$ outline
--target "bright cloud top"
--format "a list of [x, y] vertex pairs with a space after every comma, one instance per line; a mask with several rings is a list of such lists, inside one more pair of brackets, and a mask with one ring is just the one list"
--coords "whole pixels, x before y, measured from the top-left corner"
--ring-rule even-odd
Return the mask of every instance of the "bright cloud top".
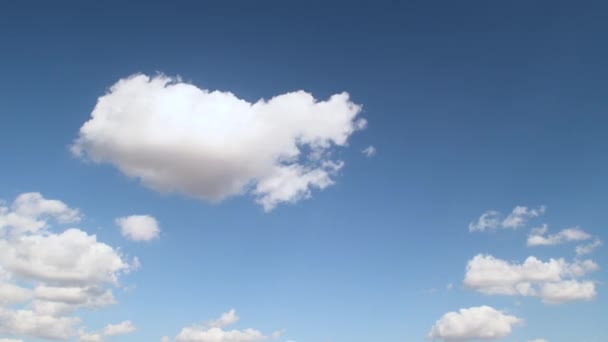
[[577, 261], [569, 263], [561, 259], [554, 259], [544, 262], [532, 256], [527, 258], [522, 264], [511, 263], [491, 256], [479, 254], [468, 262], [464, 282], [464, 286], [488, 295], [513, 295], [541, 297], [544, 303], [556, 304], [579, 300], [590, 300], [596, 296], [595, 282], [579, 280], [577, 279], [599, 269], [598, 265], [591, 260]]
[[529, 208], [525, 206], [516, 206], [511, 213], [506, 216], [499, 212], [494, 210], [490, 210], [481, 215], [477, 220], [469, 223], [469, 232], [480, 232], [491, 231], [499, 229], [517, 229], [523, 227], [530, 219], [541, 216], [545, 211], [545, 207], [541, 206], [538, 208]]
[[427, 338], [436, 339], [441, 339], [445, 341], [470, 341], [483, 339], [490, 340], [505, 338], [511, 334], [514, 326], [523, 323], [521, 319], [507, 314], [488, 306], [482, 306], [465, 309], [461, 309], [457, 312], [448, 312], [432, 327]]
[[127, 217], [117, 218], [115, 222], [119, 227], [122, 235], [128, 239], [135, 241], [149, 241], [158, 238], [160, 233], [159, 225], [157, 221], [154, 217], [147, 215], [132, 215]]
[[120, 252], [108, 245], [98, 241], [96, 237], [76, 228], [55, 232], [46, 220], [53, 220], [59, 223], [76, 223], [80, 218], [79, 212], [60, 201], [45, 199], [40, 193], [27, 193], [17, 196], [10, 208], [2, 207], [0, 217], [4, 234], [0, 235], [0, 333], [16, 336], [49, 339], [67, 339], [78, 335], [79, 318], [71, 315], [77, 310], [99, 308], [116, 303], [111, 288], [118, 285], [120, 276], [136, 268]]
[[[241, 330], [224, 330], [225, 327], [236, 323], [239, 319], [234, 309], [223, 314], [217, 319], [208, 322], [201, 326], [194, 326], [183, 328], [175, 338], [175, 342], [255, 342], [264, 341], [280, 337], [281, 332], [275, 332], [269, 335], [264, 334], [258, 330], [249, 328]], [[163, 337], [162, 341], [167, 342], [171, 340], [167, 337]]]
[[99, 162], [111, 163], [127, 176], [140, 179], [145, 186], [161, 192], [179, 192], [212, 201], [219, 201], [231, 196], [249, 193], [255, 196], [258, 203], [268, 210], [283, 202], [294, 202], [311, 196], [311, 188], [323, 189], [334, 183], [334, 175], [344, 165], [341, 161], [333, 159], [331, 155], [336, 146], [345, 146], [351, 134], [365, 127], [365, 120], [357, 117], [362, 107], [351, 102], [347, 93], [334, 94], [326, 101], [318, 101], [309, 93], [302, 91], [288, 93], [251, 103], [228, 92], [206, 90], [167, 76], [132, 75], [115, 83], [106, 95], [99, 98], [90, 120], [81, 127], [79, 136], [72, 147], [74, 154]]

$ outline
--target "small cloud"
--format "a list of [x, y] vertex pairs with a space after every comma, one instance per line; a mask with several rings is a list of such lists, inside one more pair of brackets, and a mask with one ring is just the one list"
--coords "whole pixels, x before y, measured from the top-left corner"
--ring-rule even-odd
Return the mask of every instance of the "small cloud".
[[361, 151], [363, 155], [364, 155], [369, 158], [369, 157], [373, 157], [376, 153], [377, 151], [375, 147], [371, 145]]
[[469, 223], [469, 232], [478, 232], [493, 231], [499, 229], [517, 229], [525, 226], [530, 219], [541, 216], [545, 212], [546, 208], [544, 205], [537, 208], [529, 208], [525, 206], [516, 206], [506, 217], [500, 212], [493, 210], [485, 211], [477, 220]]
[[580, 256], [592, 253], [593, 251], [602, 245], [602, 241], [601, 240], [596, 238], [594, 241], [588, 244], [584, 245], [580, 245], [576, 247], [576, 254]]
[[147, 215], [132, 215], [127, 217], [117, 218], [115, 221], [119, 227], [123, 236], [128, 239], [134, 241], [149, 241], [158, 238], [160, 233], [159, 225], [157, 221], [154, 217]]

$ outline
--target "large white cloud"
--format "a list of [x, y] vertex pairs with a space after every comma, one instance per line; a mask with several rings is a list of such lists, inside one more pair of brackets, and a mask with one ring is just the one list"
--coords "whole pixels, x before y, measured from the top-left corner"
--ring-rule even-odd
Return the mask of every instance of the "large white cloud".
[[99, 308], [116, 303], [111, 288], [119, 284], [119, 279], [121, 275], [134, 269], [136, 265], [131, 262], [115, 248], [98, 241], [96, 236], [76, 228], [56, 232], [52, 223], [77, 223], [81, 216], [78, 210], [69, 207], [59, 200], [47, 199], [37, 192], [18, 195], [10, 207], [0, 207], [0, 227], [4, 234], [0, 234], [0, 333], [21, 337], [53, 339], [68, 339], [78, 335], [80, 318], [71, 316], [77, 309]]
[[530, 219], [540, 216], [545, 212], [545, 207], [541, 206], [538, 208], [529, 208], [525, 206], [516, 206], [509, 215], [504, 215], [498, 211], [492, 210], [487, 211], [480, 216], [477, 220], [469, 223], [469, 232], [480, 232], [491, 231], [499, 229], [515, 229], [523, 227]]
[[[221, 315], [218, 319], [212, 320], [202, 325], [196, 325], [189, 327], [183, 328], [175, 338], [175, 342], [259, 342], [280, 337], [280, 332], [275, 332], [269, 335], [266, 335], [255, 329], [250, 328], [239, 330], [235, 329], [231, 330], [225, 330], [224, 328], [235, 323], [239, 320], [235, 310], [233, 309]], [[163, 337], [162, 341], [169, 341], [169, 337]]]
[[90, 120], [81, 127], [79, 136], [72, 147], [73, 153], [94, 161], [112, 164], [127, 176], [140, 179], [145, 186], [163, 192], [179, 192], [212, 201], [218, 201], [230, 196], [251, 192], [267, 211], [282, 202], [293, 202], [310, 196], [312, 188], [324, 188], [334, 183], [333, 176], [343, 163], [332, 159], [331, 153], [336, 146], [345, 146], [351, 134], [365, 126], [365, 121], [357, 117], [362, 108], [351, 102], [347, 93], [336, 94], [324, 101], [318, 101], [309, 93], [302, 91], [292, 92], [251, 103], [228, 92], [206, 90], [183, 82], [179, 79], [162, 76], [134, 75], [119, 81], [111, 87], [108, 93], [98, 99]]
[[158, 238], [160, 233], [159, 225], [156, 219], [149, 215], [133, 215], [116, 219], [116, 223], [119, 227], [122, 235], [127, 238], [134, 241], [149, 241]]
[[428, 338], [435, 339], [441, 339], [445, 341], [461, 341], [484, 340], [491, 340], [505, 338], [511, 334], [514, 326], [523, 322], [521, 319], [505, 313], [488, 306], [482, 306], [480, 307], [473, 307], [466, 309], [461, 309], [457, 312], [448, 312], [439, 320], [434, 325], [428, 335]]
[[481, 254], [476, 256], [468, 262], [464, 282], [465, 287], [473, 289], [485, 294], [498, 295], [539, 296], [545, 303], [562, 303], [577, 300], [589, 300], [596, 296], [595, 285], [592, 281], [583, 281], [576, 279], [596, 270], [600, 267], [591, 260], [577, 261], [569, 263], [562, 259], [554, 259], [544, 262], [534, 257], [529, 257], [521, 264], [513, 263], [490, 256]]

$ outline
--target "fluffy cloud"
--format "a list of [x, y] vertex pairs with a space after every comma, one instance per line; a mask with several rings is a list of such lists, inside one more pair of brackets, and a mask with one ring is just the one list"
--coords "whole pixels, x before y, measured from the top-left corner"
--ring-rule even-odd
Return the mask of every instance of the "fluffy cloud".
[[30, 232], [36, 232], [48, 226], [48, 220], [52, 220], [62, 224], [79, 222], [81, 218], [79, 211], [76, 209], [70, 208], [64, 203], [58, 200], [50, 199], [45, 199], [40, 193], [34, 192], [19, 194], [10, 207], [0, 205], [0, 237], [8, 230], [13, 235], [18, 235]]
[[31, 310], [13, 310], [0, 308], [0, 332], [11, 335], [36, 338], [55, 339], [68, 339], [76, 333], [75, 325], [81, 321], [74, 317], [57, 317], [50, 315], [41, 314]]
[[26, 279], [42, 281], [63, 286], [95, 286], [105, 283], [116, 284], [120, 273], [129, 270], [130, 266], [116, 250], [106, 244], [98, 242], [95, 235], [88, 235], [86, 232], [72, 228], [58, 234], [52, 233], [20, 236], [12, 239], [0, 239], [0, 265], [14, 275]]
[[[251, 192], [267, 211], [282, 202], [293, 202], [310, 196], [312, 188], [323, 188], [333, 184], [333, 177], [340, 162], [332, 160], [331, 153], [336, 146], [345, 146], [351, 134], [365, 126], [365, 120], [357, 118], [362, 108], [351, 102], [347, 93], [334, 94], [327, 101], [318, 101], [309, 93], [302, 91], [288, 93], [251, 103], [228, 92], [206, 90], [183, 82], [179, 79], [161, 76], [134, 75], [119, 81], [111, 87], [108, 93], [98, 99], [90, 120], [81, 127], [79, 136], [71, 148], [74, 154], [96, 161], [112, 164], [127, 176], [140, 179], [145, 186], [158, 191], [183, 193], [211, 201], [217, 201], [232, 196]], [[293, 188], [292, 182], [299, 184]]]
[[477, 255], [468, 262], [464, 282], [465, 287], [473, 289], [485, 294], [496, 295], [508, 295], [537, 296], [547, 303], [562, 303], [577, 300], [590, 300], [596, 295], [594, 282], [589, 281], [580, 281], [576, 279], [596, 270], [600, 267], [591, 260], [578, 261], [568, 263], [562, 259], [554, 259], [544, 262], [534, 257], [529, 257], [521, 264], [510, 263], [489, 255]]
[[527, 341], [529, 342], [548, 342], [548, 340], [544, 339], [536, 339], [532, 340]]
[[477, 220], [469, 223], [469, 232], [479, 232], [490, 231], [500, 229], [516, 229], [522, 227], [532, 218], [538, 217], [543, 214], [545, 210], [544, 206], [535, 209], [522, 206], [516, 206], [511, 213], [506, 216], [497, 211], [491, 210], [486, 212], [480, 216]]
[[[195, 326], [183, 328], [174, 340], [177, 342], [256, 342], [279, 338], [281, 334], [280, 332], [275, 332], [269, 335], [265, 335], [259, 331], [251, 328], [240, 330], [223, 330], [227, 326], [236, 323], [239, 319], [234, 309], [221, 315], [218, 319], [212, 320], [201, 326]], [[162, 341], [169, 341], [169, 337], [163, 337]]]
[[157, 220], [153, 217], [148, 215], [132, 215], [130, 216], [116, 219], [116, 223], [119, 227], [123, 236], [134, 241], [149, 241], [158, 238], [160, 230]]
[[510, 335], [514, 326], [523, 322], [520, 318], [512, 316], [488, 306], [483, 306], [464, 309], [460, 309], [459, 312], [448, 312], [432, 327], [427, 338], [436, 339], [441, 339], [445, 341], [468, 341], [484, 339], [489, 340], [504, 338]]
[[[78, 210], [70, 208], [60, 200], [46, 199], [39, 193], [27, 193], [18, 196], [10, 207], [0, 207], [0, 224], [5, 234], [0, 235], [0, 333], [34, 338], [55, 339], [67, 339], [78, 335], [79, 318], [68, 316], [78, 309], [100, 308], [115, 303], [111, 287], [117, 286], [121, 275], [134, 269], [136, 265], [129, 263], [123, 255], [109, 245], [97, 241], [96, 237], [76, 228], [72, 228], [59, 232], [53, 231], [51, 223], [74, 223], [79, 221], [81, 216]], [[93, 334], [80, 338], [84, 341], [95, 341]], [[19, 303], [19, 310], [10, 307]]]
[[578, 228], [571, 228], [565, 229], [561, 231], [556, 234], [550, 235], [546, 235], [548, 228], [545, 224], [543, 227], [537, 228], [533, 230], [531, 235], [528, 237], [527, 244], [529, 246], [545, 246], [561, 244], [566, 242], [575, 241], [583, 241], [591, 238], [591, 235], [585, 232]]
[[132, 333], [136, 330], [134, 325], [129, 321], [124, 321], [118, 324], [112, 324], [108, 325], [104, 328], [102, 332], [104, 336], [112, 336]]

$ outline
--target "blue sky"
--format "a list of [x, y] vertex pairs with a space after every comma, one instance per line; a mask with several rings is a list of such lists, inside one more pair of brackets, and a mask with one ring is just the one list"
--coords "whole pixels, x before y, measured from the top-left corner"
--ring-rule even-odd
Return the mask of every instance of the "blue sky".
[[[483, 326], [505, 341], [598, 342], [608, 340], [604, 268], [608, 263], [604, 245], [586, 255], [576, 255], [575, 247], [606, 240], [606, 199], [608, 166], [606, 101], [608, 6], [602, 2], [528, 1], [397, 1], [369, 3], [228, 2], [221, 4], [134, 2], [28, 2], [0, 5], [0, 123], [0, 144], [3, 148], [0, 176], [0, 230], [7, 251], [26, 239], [48, 239], [74, 227], [112, 248], [109, 256], [125, 261], [117, 283], [87, 278], [77, 285], [55, 278], [59, 271], [44, 279], [16, 268], [6, 252], [0, 262], [8, 277], [1, 282], [33, 291], [25, 301], [0, 305], [0, 337], [38, 342], [45, 329], [18, 329], [9, 322], [26, 322], [16, 311], [32, 313], [34, 325], [42, 320], [31, 304], [42, 298], [40, 287], [73, 288], [84, 285], [111, 290], [116, 303], [45, 315], [81, 319], [61, 338], [76, 341], [87, 334], [114, 341], [213, 341], [179, 336], [188, 326], [199, 332], [255, 329], [271, 340], [304, 342], [423, 341], [449, 312], [490, 307], [505, 320], [507, 329], [461, 312], [436, 340], [456, 340], [452, 326], [463, 326], [473, 341]], [[561, 279], [532, 281], [519, 273], [520, 281], [489, 288], [490, 277], [466, 283], [467, 265], [476, 255], [490, 256], [515, 268], [533, 255], [543, 264], [563, 258]], [[137, 242], [125, 235], [116, 219], [145, 214], [156, 219], [161, 234], [147, 229]], [[301, 90], [306, 92], [283, 98], [283, 105], [264, 102], [241, 127], [224, 118], [243, 118], [238, 106]], [[548, 284], [593, 284], [592, 295], [576, 286], [573, 298], [550, 304]], [[17, 235], [18, 223], [6, 223], [9, 213], [45, 222], [44, 227]], [[298, 107], [310, 95], [322, 103], [342, 91], [350, 94], [325, 111], [320, 107]], [[469, 225], [491, 209], [503, 214], [481, 231], [470, 231]], [[65, 203], [65, 208], [32, 195], [26, 198], [39, 209], [19, 212], [18, 195], [33, 193]], [[104, 326], [129, 321], [136, 329], [131, 333], [103, 336]], [[233, 309], [241, 320], [233, 324], [208, 323]], [[524, 206], [521, 225], [503, 223], [516, 206]], [[567, 271], [589, 259], [595, 266], [575, 277]], [[521, 283], [531, 283], [535, 293], [508, 293]], [[528, 237], [537, 234], [550, 246], [527, 246]], [[95, 110], [99, 113], [90, 132], [80, 131]], [[213, 342], [261, 341], [263, 337], [238, 337]], [[280, 179], [276, 171], [311, 171]], [[574, 227], [588, 235], [554, 235]], [[216, 97], [195, 92], [201, 89], [220, 90]], [[287, 158], [294, 140], [301, 154]], [[368, 157], [361, 151], [373, 145], [377, 153]], [[161, 178], [149, 175], [159, 167], [166, 172]], [[547, 223], [549, 231], [532, 230]], [[167, 144], [183, 138], [191, 143]], [[314, 159], [314, 149], [322, 151], [320, 159]], [[110, 88], [121, 79], [125, 87]], [[106, 107], [97, 103], [106, 94]], [[74, 154], [76, 144], [85, 152]]]

